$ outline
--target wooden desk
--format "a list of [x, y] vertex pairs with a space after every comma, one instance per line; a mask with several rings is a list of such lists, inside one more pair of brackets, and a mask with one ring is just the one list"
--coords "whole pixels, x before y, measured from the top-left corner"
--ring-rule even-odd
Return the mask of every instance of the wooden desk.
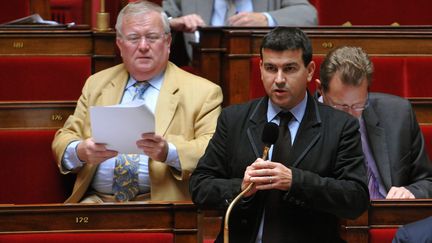
[[368, 229], [392, 228], [396, 228], [409, 223], [423, 219], [432, 215], [432, 199], [417, 199], [415, 200], [378, 200], [372, 201], [369, 210], [356, 220], [341, 220], [341, 236], [349, 243], [367, 243], [369, 236]]
[[[341, 220], [340, 225], [340, 231], [341, 237], [345, 239], [348, 243], [367, 243], [369, 239], [369, 229], [392, 228], [396, 228], [409, 223], [428, 217], [432, 215], [432, 199], [419, 199], [415, 200], [380, 200], [372, 201], [369, 210], [365, 212], [362, 216], [354, 220]], [[215, 210], [204, 210], [201, 214], [202, 233], [204, 239], [215, 239], [220, 229], [223, 212]]]
[[78, 204], [26, 205], [21, 206], [9, 205], [0, 205], [0, 234], [11, 233], [31, 233], [54, 232], [149, 232], [170, 233], [174, 234], [174, 243], [191, 243], [198, 242], [197, 234], [198, 230], [197, 217], [197, 212], [195, 207], [192, 203], [184, 202], [160, 202], [142, 203], [112, 204]]
[[[120, 62], [115, 43], [115, 31], [99, 32], [93, 31], [87, 26], [77, 26], [76, 28], [70, 29], [10, 29], [0, 28], [0, 58], [14, 56], [79, 56], [87, 56], [91, 57], [91, 72], [94, 73], [112, 66]], [[0, 129], [56, 129], [62, 127], [64, 122], [75, 109], [76, 100], [56, 100], [54, 101], [14, 101], [0, 102]], [[7, 80], [0, 80], [0, 82], [7, 82]]]
[[4, 29], [0, 28], [0, 58], [3, 56], [92, 56], [92, 74], [109, 66], [115, 65], [118, 61], [115, 40], [115, 32], [99, 32], [93, 31], [87, 26], [77, 26], [76, 28], [68, 29]]
[[75, 111], [76, 101], [42, 101], [26, 102], [14, 101], [12, 102], [0, 102], [0, 129], [56, 129], [61, 128], [68, 117]]
[[[220, 85], [224, 93], [224, 105], [240, 103], [247, 101], [249, 97], [250, 63], [249, 59], [253, 56], [258, 56], [261, 42], [263, 37], [271, 28], [249, 28], [208, 27], [200, 29], [200, 43], [194, 46], [194, 67], [200, 75]], [[314, 55], [323, 56], [333, 49], [345, 45], [353, 45], [362, 47], [370, 56], [432, 56], [432, 26], [424, 26], [398, 27], [382, 26], [354, 27], [321, 26], [302, 28], [312, 40]]]

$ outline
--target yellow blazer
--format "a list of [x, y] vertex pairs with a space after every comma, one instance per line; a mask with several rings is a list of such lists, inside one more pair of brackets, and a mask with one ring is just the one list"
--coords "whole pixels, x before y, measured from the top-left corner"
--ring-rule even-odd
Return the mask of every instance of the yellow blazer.
[[[221, 111], [222, 92], [219, 86], [207, 80], [184, 71], [173, 64], [168, 63], [155, 110], [156, 133], [162, 135], [169, 142], [176, 146], [181, 165], [182, 171], [180, 172], [162, 162], [149, 160], [149, 171], [151, 182], [151, 200], [190, 200], [188, 183], [190, 175], [195, 168], [199, 159], [203, 154], [206, 147], [215, 130], [217, 119]], [[67, 119], [63, 127], [57, 131], [52, 146], [53, 152], [60, 170], [63, 174], [71, 173], [62, 167], [61, 162], [66, 147], [73, 141], [86, 139], [92, 137], [90, 124], [89, 107], [94, 106], [111, 105], [118, 104], [121, 100], [129, 75], [123, 63], [90, 76], [83, 87], [82, 94], [78, 101], [74, 114]], [[79, 202], [85, 194], [97, 169], [97, 165], [85, 164], [78, 172], [76, 180], [71, 196], [64, 203], [71, 203]]]

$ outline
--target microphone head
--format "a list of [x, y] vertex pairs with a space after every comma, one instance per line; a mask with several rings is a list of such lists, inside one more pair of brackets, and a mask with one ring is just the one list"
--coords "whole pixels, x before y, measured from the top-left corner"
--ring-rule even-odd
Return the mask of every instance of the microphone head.
[[272, 122], [268, 122], [265, 126], [262, 133], [262, 142], [267, 146], [269, 146], [275, 143], [278, 138], [279, 128], [280, 127], [276, 124]]

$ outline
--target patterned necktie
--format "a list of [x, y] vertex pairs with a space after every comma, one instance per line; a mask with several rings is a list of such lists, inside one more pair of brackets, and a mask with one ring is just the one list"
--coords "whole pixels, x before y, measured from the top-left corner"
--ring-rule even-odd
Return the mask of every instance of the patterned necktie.
[[[262, 241], [263, 243], [272, 242], [283, 242], [284, 223], [284, 219], [280, 215], [282, 203], [283, 192], [279, 190], [268, 190], [265, 201], [265, 212], [263, 232]], [[292, 146], [291, 143], [291, 136], [288, 124], [293, 117], [291, 112], [280, 112], [278, 115], [280, 119], [279, 130], [279, 135], [277, 140], [273, 148], [272, 157], [272, 162], [279, 162], [283, 164], [287, 165], [287, 163]]]
[[142, 81], [144, 82], [136, 82], [134, 85], [135, 89], [135, 93], [132, 100], [139, 99], [143, 99], [143, 95], [144, 93], [147, 89], [150, 86], [148, 82]]
[[[138, 194], [139, 190], [138, 175], [138, 171], [140, 156], [137, 154], [120, 154], [116, 157], [116, 161], [114, 171], [113, 185], [112, 187], [115, 199], [120, 202], [124, 202], [128, 201], [132, 199]], [[135, 89], [135, 93], [132, 100], [142, 99], [143, 94], [149, 86], [148, 82], [136, 82], [134, 85]]]
[[138, 194], [139, 190], [138, 177], [139, 155], [135, 154], [119, 154], [116, 158], [116, 163], [114, 171], [113, 187], [112, 187], [115, 199], [120, 202], [125, 202], [130, 200], [134, 198]]

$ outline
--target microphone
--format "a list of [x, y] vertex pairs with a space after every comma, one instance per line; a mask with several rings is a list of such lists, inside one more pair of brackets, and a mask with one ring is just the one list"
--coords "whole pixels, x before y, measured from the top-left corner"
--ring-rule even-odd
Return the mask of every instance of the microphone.
[[262, 158], [264, 160], [266, 160], [268, 155], [268, 152], [272, 144], [274, 144], [278, 138], [279, 132], [279, 126], [276, 124], [272, 122], [268, 122], [265, 126], [263, 130], [262, 137], [262, 141], [264, 144], [264, 148]]
[[[279, 126], [276, 124], [272, 122], [268, 122], [265, 126], [262, 133], [261, 139], [264, 144], [262, 159], [265, 160], [267, 159], [269, 149], [270, 149], [271, 145], [275, 143], [278, 138], [279, 132]], [[232, 209], [239, 199], [245, 194], [251, 190], [254, 185], [254, 183], [253, 182], [248, 185], [248, 187], [243, 190], [230, 204], [227, 210], [225, 215], [224, 228], [224, 243], [228, 243], [229, 241], [229, 217]]]

